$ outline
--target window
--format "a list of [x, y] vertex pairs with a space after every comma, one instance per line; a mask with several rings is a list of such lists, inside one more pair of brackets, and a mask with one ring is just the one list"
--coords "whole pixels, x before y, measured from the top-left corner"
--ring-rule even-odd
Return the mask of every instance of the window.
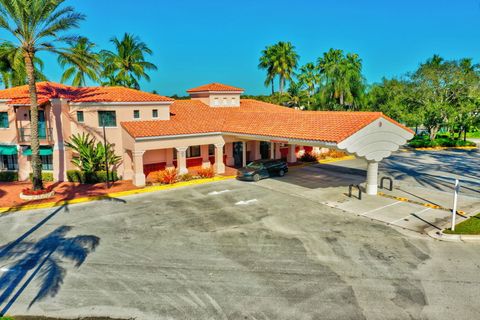
[[9, 124], [8, 113], [6, 112], [0, 112], [0, 128], [9, 128]]
[[106, 127], [116, 127], [116, 115], [115, 111], [98, 111], [99, 126], [102, 127], [104, 124], [105, 126]]
[[135, 110], [134, 109], [133, 114], [134, 119], [140, 119], [140, 112], [139, 110]]
[[18, 164], [17, 155], [1, 155], [0, 158], [0, 170], [18, 170]]
[[84, 112], [82, 111], [77, 111], [77, 122], [82, 123], [84, 122]]
[[192, 146], [188, 148], [186, 154], [187, 152], [187, 158], [198, 157], [200, 157], [201, 153], [201, 151], [200, 146]]
[[42, 170], [50, 171], [53, 170], [53, 159], [52, 155], [40, 155], [40, 157], [42, 165]]
[[215, 155], [215, 146], [212, 144], [210, 144], [209, 147], [209, 156], [211, 156]]
[[153, 109], [152, 112], [152, 118], [158, 118], [158, 110], [157, 109]]
[[[192, 146], [186, 149], [186, 158], [190, 158], [199, 157], [201, 156], [201, 151], [200, 146]], [[176, 159], [177, 159], [177, 151], [175, 147], [173, 150], [173, 158]]]

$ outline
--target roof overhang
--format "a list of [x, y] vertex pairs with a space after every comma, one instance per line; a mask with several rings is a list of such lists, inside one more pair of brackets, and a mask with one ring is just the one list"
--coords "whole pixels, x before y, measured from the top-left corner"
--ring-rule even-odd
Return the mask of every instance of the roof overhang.
[[175, 101], [173, 100], [171, 101], [161, 101], [155, 102], [151, 101], [129, 102], [70, 102], [69, 104], [73, 106], [91, 107], [106, 106], [151, 106], [166, 105], [166, 106], [170, 105]]
[[374, 120], [374, 121], [342, 141], [338, 143], [337, 148], [345, 151], [358, 157], [364, 158], [368, 161], [377, 162], [385, 158], [390, 156], [392, 152], [396, 151], [409, 140], [413, 138], [414, 133], [394, 123], [383, 117]]

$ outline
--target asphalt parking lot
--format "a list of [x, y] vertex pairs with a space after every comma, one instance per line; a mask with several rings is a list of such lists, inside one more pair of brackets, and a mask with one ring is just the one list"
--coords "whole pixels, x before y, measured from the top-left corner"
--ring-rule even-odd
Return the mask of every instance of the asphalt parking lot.
[[405, 234], [387, 226], [323, 204], [311, 195], [272, 189], [269, 185], [278, 180], [266, 180], [256, 184], [231, 180], [209, 184], [31, 213], [17, 213], [0, 217], [0, 287], [4, 290], [0, 298], [0, 307], [8, 313], [72, 317], [85, 316], [104, 316], [143, 319], [474, 319], [479, 313], [478, 298], [480, 255], [477, 245], [439, 242], [416, 233]]

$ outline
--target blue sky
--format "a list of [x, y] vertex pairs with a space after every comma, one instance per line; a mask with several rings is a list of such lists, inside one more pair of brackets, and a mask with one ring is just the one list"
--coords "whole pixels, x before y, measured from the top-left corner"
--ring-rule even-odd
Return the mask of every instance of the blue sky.
[[[158, 66], [158, 71], [151, 73], [151, 82], [141, 82], [142, 90], [156, 90], [163, 95], [184, 94], [186, 89], [210, 82], [220, 82], [245, 88], [247, 94], [260, 94], [270, 92], [263, 86], [264, 72], [257, 69], [260, 51], [267, 45], [280, 41], [291, 41], [301, 57], [301, 64], [315, 60], [331, 47], [359, 54], [364, 64], [364, 74], [369, 84], [378, 81], [384, 76], [389, 77], [401, 75], [416, 68], [419, 63], [435, 53], [451, 59], [471, 56], [476, 62], [480, 62], [480, 0], [356, 0], [309, 0], [245, 0], [241, 1], [221, 0], [198, 1], [188, 0], [91, 0], [75, 1], [71, 0], [66, 2], [88, 16], [77, 32], [88, 37], [102, 48], [110, 49], [109, 38], [128, 32], [137, 35], [150, 46], [155, 54], [149, 59]], [[60, 80], [61, 71], [54, 61], [47, 58], [46, 73], [52, 81]]]

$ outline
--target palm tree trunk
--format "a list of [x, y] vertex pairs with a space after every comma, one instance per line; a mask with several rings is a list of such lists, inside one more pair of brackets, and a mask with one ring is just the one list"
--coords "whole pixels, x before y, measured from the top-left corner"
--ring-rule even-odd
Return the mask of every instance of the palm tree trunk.
[[284, 77], [282, 76], [280, 76], [279, 81], [279, 88], [280, 94], [283, 94], [284, 92]]
[[39, 152], [40, 147], [39, 143], [38, 128], [38, 110], [37, 95], [35, 75], [34, 64], [34, 52], [25, 52], [25, 62], [27, 74], [30, 98], [30, 105], [31, 117], [30, 121], [31, 125], [31, 148], [32, 152], [31, 161], [33, 177], [32, 178], [33, 186], [33, 190], [39, 190], [43, 189], [42, 172], [42, 166], [40, 157]]
[[272, 78], [271, 83], [272, 94], [273, 96], [275, 92], [274, 87], [274, 78]]

